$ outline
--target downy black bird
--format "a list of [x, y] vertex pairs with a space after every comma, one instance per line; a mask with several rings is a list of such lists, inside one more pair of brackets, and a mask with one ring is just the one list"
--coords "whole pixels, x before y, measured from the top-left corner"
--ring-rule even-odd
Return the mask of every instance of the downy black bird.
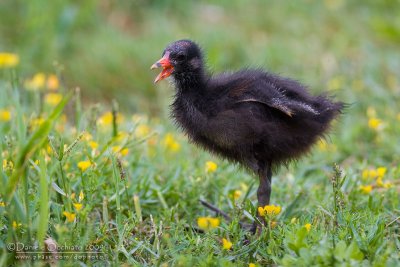
[[172, 107], [172, 114], [175, 121], [186, 134], [191, 141], [207, 150], [231, 161], [236, 162], [258, 175], [259, 183], [257, 194], [259, 207], [264, 207], [270, 203], [272, 171], [282, 164], [286, 164], [308, 152], [315, 142], [324, 136], [330, 128], [330, 124], [342, 111], [344, 104], [340, 102], [335, 102], [324, 94], [313, 96], [307, 91], [306, 87], [294, 80], [276, 75], [259, 69], [244, 69], [234, 73], [224, 73], [217, 75], [212, 75], [208, 73], [204, 66], [202, 51], [197, 44], [190, 40], [179, 40], [168, 45], [162, 53], [162, 58], [151, 66], [151, 70], [162, 66], [162, 70], [155, 80], [155, 83], [172, 75], [176, 90]]

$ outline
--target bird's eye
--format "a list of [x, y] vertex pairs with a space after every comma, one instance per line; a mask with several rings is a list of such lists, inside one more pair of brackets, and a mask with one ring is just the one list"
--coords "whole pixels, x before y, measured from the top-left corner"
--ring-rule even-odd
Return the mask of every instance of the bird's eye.
[[178, 61], [182, 61], [186, 59], [186, 56], [183, 54], [178, 54], [176, 57], [176, 58]]

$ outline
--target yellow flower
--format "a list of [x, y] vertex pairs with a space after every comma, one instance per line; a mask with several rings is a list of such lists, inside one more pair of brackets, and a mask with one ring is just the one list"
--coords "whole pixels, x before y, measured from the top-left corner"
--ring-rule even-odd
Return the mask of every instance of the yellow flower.
[[382, 180], [383, 178], [382, 177], [378, 177], [376, 181], [377, 186], [380, 187], [384, 187], [384, 184]]
[[135, 136], [138, 138], [142, 138], [146, 136], [150, 133], [150, 127], [145, 124], [141, 124], [137, 126], [135, 130]]
[[275, 228], [278, 223], [279, 222], [273, 221], [271, 221], [270, 224], [271, 228]]
[[180, 150], [180, 144], [175, 140], [174, 136], [170, 133], [168, 133], [164, 138], [164, 144], [168, 151], [172, 152], [176, 152]]
[[392, 187], [394, 185], [390, 182], [385, 182], [383, 186], [383, 187], [387, 189]]
[[77, 212], [78, 212], [82, 209], [83, 205], [84, 204], [79, 203], [75, 203], [73, 204]]
[[50, 90], [57, 90], [59, 87], [59, 81], [57, 76], [53, 74], [52, 74], [48, 76], [47, 81], [47, 88]]
[[364, 186], [362, 185], [361, 184], [360, 189], [362, 192], [363, 193], [365, 194], [369, 194], [372, 190], [372, 188], [373, 190], [372, 185], [368, 185]]
[[252, 263], [249, 263], [248, 267], [256, 267], [256, 264]]
[[212, 229], [218, 227], [220, 224], [220, 220], [219, 218], [205, 217], [200, 217], [197, 219], [197, 223], [200, 228], [206, 230]]
[[223, 237], [222, 242], [223, 249], [228, 250], [230, 250], [231, 249], [233, 244], [228, 240], [224, 238]]
[[379, 130], [381, 129], [383, 124], [381, 120], [377, 118], [370, 118], [368, 121], [368, 127], [374, 130]]
[[5, 159], [3, 159], [3, 170], [6, 171], [12, 171], [14, 167], [14, 165], [12, 161], [9, 161]]
[[[102, 126], [108, 126], [112, 125], [113, 121], [113, 116], [112, 112], [105, 112], [98, 120], [98, 124]], [[121, 114], [117, 113], [117, 117], [116, 120], [118, 124], [122, 122], [123, 120], [123, 116]]]
[[0, 121], [5, 122], [10, 121], [11, 119], [11, 112], [8, 110], [4, 109], [0, 109]]
[[271, 205], [267, 205], [263, 207], [258, 207], [258, 211], [260, 216], [264, 216], [266, 215], [271, 216], [278, 215], [281, 211], [281, 207], [279, 206]]
[[369, 171], [370, 170], [366, 169], [362, 171], [362, 177], [364, 180], [369, 178]]
[[74, 200], [76, 196], [77, 195], [73, 192], [72, 194], [71, 192], [70, 198]]
[[64, 210], [63, 214], [66, 218], [67, 222], [74, 222], [75, 218], [76, 218], [76, 214], [74, 213], [72, 213], [65, 211]]
[[89, 161], [82, 161], [78, 162], [78, 165], [77, 165], [80, 170], [81, 168], [82, 173], [83, 172], [91, 166], [91, 162]]
[[78, 201], [81, 202], [84, 198], [84, 194], [82, 190], [81, 190], [79, 194]]
[[0, 68], [11, 68], [17, 66], [19, 62], [19, 56], [15, 54], [11, 53], [0, 53]]
[[83, 135], [82, 139], [86, 141], [91, 141], [93, 139], [92, 135], [88, 132], [85, 131], [83, 134]]
[[387, 168], [385, 167], [378, 167], [376, 170], [377, 176], [382, 177], [384, 177], [385, 173], [386, 175]]
[[17, 221], [13, 221], [12, 226], [14, 229], [20, 228], [19, 227], [23, 224], [19, 223], [15, 222]]
[[297, 218], [295, 217], [294, 216], [291, 220], [291, 224], [293, 224], [297, 223]]
[[5, 202], [1, 201], [0, 203], [0, 207], [5, 207]]
[[127, 148], [123, 148], [122, 150], [120, 146], [114, 146], [113, 145], [112, 150], [114, 153], [118, 153], [122, 155], [122, 156], [126, 156], [129, 152], [129, 149]]
[[219, 226], [220, 224], [220, 219], [216, 218], [208, 218], [209, 224], [209, 225], [211, 228], [215, 228]]
[[304, 226], [308, 232], [311, 230], [312, 225], [309, 223], [305, 224]]
[[94, 150], [97, 149], [98, 145], [98, 143], [94, 141], [90, 141], [89, 144], [89, 145], [93, 151]]
[[216, 171], [218, 166], [215, 162], [211, 161], [207, 161], [205, 165], [205, 172], [208, 173], [212, 173]]
[[44, 123], [45, 119], [41, 118], [43, 117], [37, 117], [39, 118], [35, 118], [30, 121], [30, 126], [34, 129], [38, 127], [43, 123]]
[[45, 96], [45, 101], [44, 99], [45, 103], [46, 103], [52, 106], [56, 106], [62, 99], [64, 97], [60, 94], [56, 93], [50, 93]]
[[235, 200], [239, 199], [242, 193], [240, 190], [235, 190], [232, 195]]
[[121, 150], [120, 153], [122, 156], [126, 156], [129, 152], [129, 149], [127, 148], [125, 148]]
[[35, 91], [44, 88], [46, 81], [46, 77], [44, 73], [37, 73], [30, 79], [26, 81], [25, 82], [25, 86], [27, 90]]
[[327, 151], [328, 145], [326, 141], [327, 140], [320, 139], [318, 143], [318, 146], [321, 151]]

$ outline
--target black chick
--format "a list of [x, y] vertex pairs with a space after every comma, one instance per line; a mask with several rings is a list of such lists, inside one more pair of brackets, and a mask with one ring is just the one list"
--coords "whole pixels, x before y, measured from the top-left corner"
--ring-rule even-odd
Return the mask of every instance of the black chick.
[[244, 69], [235, 73], [225, 73], [213, 76], [205, 70], [201, 48], [190, 40], [179, 40], [167, 46], [160, 59], [151, 68], [163, 67], [162, 71], [155, 80], [155, 83], [171, 75], [175, 84], [176, 92], [172, 108], [172, 114], [176, 122], [194, 143], [231, 161], [236, 162], [253, 171], [259, 178], [259, 187], [257, 191], [258, 205], [262, 207], [269, 204], [271, 192], [271, 182], [272, 170], [281, 165], [296, 159], [309, 151], [312, 145], [328, 131], [331, 121], [340, 114], [344, 104], [340, 102], [334, 102], [325, 95], [313, 96], [307, 91], [306, 87], [296, 81], [286, 78], [258, 69]]

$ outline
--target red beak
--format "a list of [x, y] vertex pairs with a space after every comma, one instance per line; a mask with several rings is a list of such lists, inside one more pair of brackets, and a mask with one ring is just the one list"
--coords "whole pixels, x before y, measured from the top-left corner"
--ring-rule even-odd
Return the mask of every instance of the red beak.
[[153, 69], [161, 67], [163, 68], [162, 72], [157, 76], [154, 82], [155, 83], [168, 77], [171, 75], [174, 69], [174, 68], [171, 64], [169, 57], [169, 52], [166, 52], [163, 57], [151, 66], [151, 69]]

